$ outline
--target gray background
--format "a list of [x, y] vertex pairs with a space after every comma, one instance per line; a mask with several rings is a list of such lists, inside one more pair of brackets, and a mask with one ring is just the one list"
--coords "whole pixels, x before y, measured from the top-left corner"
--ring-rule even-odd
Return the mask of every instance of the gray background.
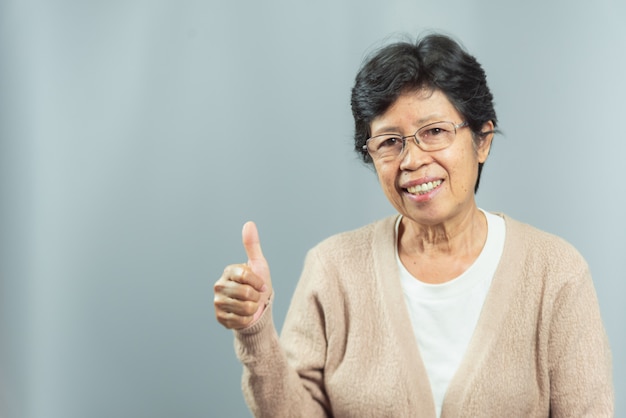
[[486, 69], [504, 134], [496, 138], [477, 199], [482, 208], [503, 212], [572, 241], [590, 263], [613, 352], [618, 417], [626, 415], [626, 303], [626, 184], [624, 102], [626, 95], [626, 5], [625, 1], [401, 1], [142, 1], [0, 0], [0, 416], [11, 418], [206, 417], [249, 417], [240, 390], [241, 368], [234, 355], [232, 334], [214, 321], [212, 286], [226, 264], [246, 260], [240, 241], [241, 225], [250, 218], [257, 222], [276, 288], [276, 321], [280, 328], [307, 249], [325, 237], [393, 213], [371, 171], [358, 162], [351, 149], [350, 87], [364, 55], [387, 40], [439, 29], [461, 40]]

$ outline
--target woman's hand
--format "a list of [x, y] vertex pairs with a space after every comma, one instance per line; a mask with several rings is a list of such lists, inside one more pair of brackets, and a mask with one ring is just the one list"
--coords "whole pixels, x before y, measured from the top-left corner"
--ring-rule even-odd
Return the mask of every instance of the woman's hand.
[[248, 264], [236, 264], [227, 266], [222, 275], [214, 285], [214, 304], [217, 320], [225, 327], [229, 329], [242, 329], [254, 323], [261, 315], [268, 304], [273, 291], [271, 281], [269, 267], [263, 255], [256, 226], [253, 222], [247, 222], [244, 226], [242, 232], [242, 240], [248, 259]]

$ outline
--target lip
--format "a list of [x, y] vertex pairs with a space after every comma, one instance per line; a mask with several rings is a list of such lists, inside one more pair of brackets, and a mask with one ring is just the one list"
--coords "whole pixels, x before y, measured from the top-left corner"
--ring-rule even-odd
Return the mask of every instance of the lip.
[[[425, 202], [430, 200], [438, 194], [442, 187], [445, 182], [445, 180], [441, 178], [433, 177], [426, 177], [407, 182], [400, 185], [403, 195], [412, 201], [417, 202]], [[430, 191], [426, 193], [422, 194], [415, 194], [409, 193], [407, 189], [413, 187], [424, 184], [430, 182], [438, 181], [441, 180], [441, 184], [436, 187]]]
[[444, 179], [443, 178], [435, 177], [425, 177], [410, 181], [400, 184], [401, 189], [406, 189], [420, 185], [430, 182], [441, 180], [443, 183]]

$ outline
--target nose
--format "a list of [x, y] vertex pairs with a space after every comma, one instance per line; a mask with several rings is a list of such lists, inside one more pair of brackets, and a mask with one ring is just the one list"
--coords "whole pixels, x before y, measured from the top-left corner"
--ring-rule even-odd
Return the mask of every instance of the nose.
[[402, 152], [400, 156], [401, 162], [399, 167], [403, 170], [415, 170], [424, 164], [432, 160], [430, 153], [422, 150], [418, 145], [417, 139], [415, 135], [404, 138], [404, 144]]

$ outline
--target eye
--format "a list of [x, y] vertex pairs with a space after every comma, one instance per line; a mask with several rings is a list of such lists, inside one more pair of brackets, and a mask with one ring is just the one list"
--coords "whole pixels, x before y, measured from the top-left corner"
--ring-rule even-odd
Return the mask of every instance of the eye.
[[394, 147], [401, 143], [402, 142], [400, 138], [399, 137], [391, 136], [386, 136], [381, 138], [381, 141], [378, 148]]
[[433, 137], [443, 135], [449, 134], [450, 130], [446, 129], [445, 127], [439, 126], [434, 126], [427, 129], [423, 132], [424, 135]]
[[433, 128], [428, 131], [429, 135], [436, 136], [441, 133], [442, 133], [442, 129], [440, 128]]
[[402, 147], [402, 141], [401, 137], [393, 135], [383, 135], [372, 138], [373, 143], [375, 151], [381, 151], [388, 150], [394, 148]]
[[437, 123], [431, 124], [424, 127], [418, 132], [420, 142], [424, 143], [428, 143], [437, 142], [444, 140], [448, 140], [453, 134], [454, 130], [454, 126], [450, 123], [444, 122], [439, 122]]

